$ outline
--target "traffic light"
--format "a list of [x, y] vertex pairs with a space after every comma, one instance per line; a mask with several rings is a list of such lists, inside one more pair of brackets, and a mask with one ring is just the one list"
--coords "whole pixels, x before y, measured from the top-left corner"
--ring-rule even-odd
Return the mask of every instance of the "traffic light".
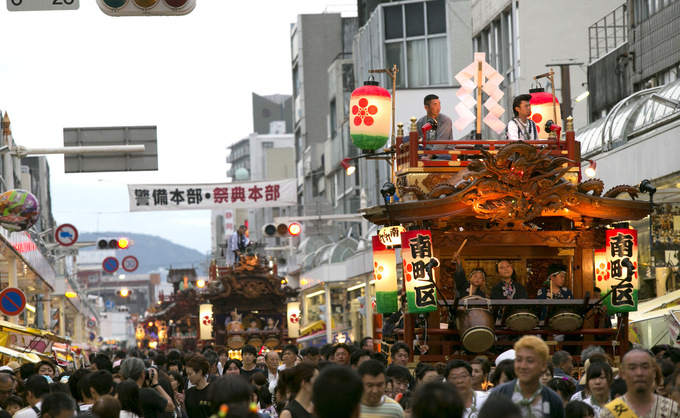
[[263, 226], [262, 231], [264, 238], [285, 237], [292, 237], [297, 236], [301, 233], [302, 229], [301, 224], [294, 222], [288, 223], [282, 223], [276, 224], [270, 223]]
[[123, 289], [120, 289], [115, 292], [116, 296], [126, 298], [132, 295], [134, 292], [133, 290], [125, 288], [121, 288]]
[[132, 243], [129, 239], [124, 237], [118, 238], [99, 238], [97, 241], [97, 248], [102, 250], [107, 249], [114, 249], [121, 250], [128, 249]]
[[102, 11], [109, 16], [160, 16], [185, 15], [191, 12], [195, 8], [196, 0], [97, 0], [97, 3]]

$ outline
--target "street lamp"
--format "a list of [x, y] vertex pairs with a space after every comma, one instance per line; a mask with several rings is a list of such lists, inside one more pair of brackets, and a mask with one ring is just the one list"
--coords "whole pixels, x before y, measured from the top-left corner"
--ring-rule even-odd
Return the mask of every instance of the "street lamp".
[[593, 160], [589, 160], [590, 165], [586, 168], [585, 172], [588, 177], [594, 177], [596, 173], [596, 167], [597, 165], [595, 161]]

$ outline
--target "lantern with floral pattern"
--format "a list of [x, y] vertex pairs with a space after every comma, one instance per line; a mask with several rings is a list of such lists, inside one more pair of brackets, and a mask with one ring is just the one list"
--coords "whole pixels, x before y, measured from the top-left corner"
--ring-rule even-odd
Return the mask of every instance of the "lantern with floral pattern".
[[366, 81], [364, 86], [360, 87], [353, 91], [350, 101], [350, 135], [355, 146], [363, 150], [377, 150], [384, 146], [389, 138], [391, 115], [391, 95], [387, 90], [381, 87], [375, 81]]

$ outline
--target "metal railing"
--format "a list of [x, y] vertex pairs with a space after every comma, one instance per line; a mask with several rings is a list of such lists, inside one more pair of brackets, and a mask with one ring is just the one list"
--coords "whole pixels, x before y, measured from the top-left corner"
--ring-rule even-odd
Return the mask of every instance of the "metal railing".
[[590, 62], [598, 59], [627, 42], [628, 40], [628, 15], [627, 6], [625, 3], [589, 27], [589, 40]]

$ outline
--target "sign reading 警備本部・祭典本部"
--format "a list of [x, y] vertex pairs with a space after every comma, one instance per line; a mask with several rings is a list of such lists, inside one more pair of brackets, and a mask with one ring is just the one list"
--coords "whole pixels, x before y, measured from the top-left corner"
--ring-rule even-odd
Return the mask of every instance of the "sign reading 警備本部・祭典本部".
[[130, 211], [186, 210], [195, 209], [231, 209], [288, 206], [297, 204], [297, 188], [295, 179], [285, 179], [283, 180], [269, 180], [216, 184], [168, 185], [128, 185], [128, 191], [130, 203]]

